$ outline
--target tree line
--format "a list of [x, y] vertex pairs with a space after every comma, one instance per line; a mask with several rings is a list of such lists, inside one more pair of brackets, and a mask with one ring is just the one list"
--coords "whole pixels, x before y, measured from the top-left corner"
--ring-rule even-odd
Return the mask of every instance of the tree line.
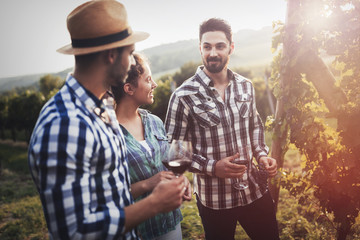
[[[0, 139], [10, 139], [14, 141], [25, 141], [29, 142], [32, 131], [42, 107], [48, 100], [58, 92], [66, 81], [60, 77], [49, 74], [40, 78], [37, 85], [25, 88], [16, 88], [10, 91], [4, 92], [0, 95]], [[166, 114], [168, 102], [172, 91], [184, 81], [193, 75], [200, 63], [189, 62], [181, 66], [179, 70], [173, 74], [164, 75], [156, 79], [158, 86], [154, 92], [154, 96], [155, 102], [151, 105], [141, 107], [147, 109], [154, 114], [158, 116], [164, 121]], [[266, 84], [262, 78], [254, 78], [251, 71], [239, 67], [232, 70], [244, 76], [254, 80], [254, 85], [256, 90], [257, 96], [258, 109], [264, 121], [268, 115], [272, 114], [268, 101], [269, 93], [266, 88]], [[274, 101], [272, 93], [269, 97]]]
[[37, 88], [33, 86], [26, 88], [16, 88], [10, 91], [5, 92], [0, 95], [0, 135], [1, 139], [11, 138], [13, 141], [24, 140], [29, 141], [33, 127], [34, 127], [40, 111], [45, 102], [58, 91], [65, 81], [59, 77], [48, 75], [42, 76], [39, 81], [39, 87]]

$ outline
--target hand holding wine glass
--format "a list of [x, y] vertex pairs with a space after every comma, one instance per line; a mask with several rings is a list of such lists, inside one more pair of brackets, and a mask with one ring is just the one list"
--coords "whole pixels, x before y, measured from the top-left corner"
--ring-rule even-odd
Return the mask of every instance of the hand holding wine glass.
[[238, 178], [234, 179], [233, 187], [238, 190], [244, 190], [248, 188], [248, 183], [249, 167], [249, 163], [250, 159], [248, 151], [246, 148], [239, 148], [239, 157], [234, 160], [233, 163], [246, 166], [247, 171], [245, 172], [241, 178]]
[[177, 176], [177, 177], [184, 173], [188, 168], [191, 165], [192, 151], [191, 143], [187, 141], [177, 140], [173, 140], [170, 145], [170, 147], [167, 154], [163, 160], [163, 164]]
[[[235, 182], [233, 183], [233, 187], [238, 190], [243, 190], [247, 188], [248, 188], [247, 177], [248, 173], [246, 171], [243, 176], [240, 178], [235, 179]], [[233, 161], [233, 163], [246, 166], [248, 169], [248, 165], [249, 161], [245, 159], [242, 159], [238, 158]]]

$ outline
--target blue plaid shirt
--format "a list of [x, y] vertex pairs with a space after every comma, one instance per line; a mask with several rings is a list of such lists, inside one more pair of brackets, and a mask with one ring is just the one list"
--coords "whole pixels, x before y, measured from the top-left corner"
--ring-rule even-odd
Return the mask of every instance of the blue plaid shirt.
[[[168, 150], [168, 143], [163, 123], [159, 117], [149, 113], [145, 110], [139, 109], [140, 116], [141, 116], [145, 134], [145, 139], [151, 150], [150, 154], [123, 126], [122, 128], [125, 138], [127, 144], [128, 154], [129, 174], [130, 172], [131, 183], [135, 183], [149, 178], [161, 171], [165, 171], [167, 170], [162, 163], [162, 157]], [[147, 220], [137, 227], [142, 239], [153, 239], [165, 234], [170, 231], [175, 229], [175, 227], [182, 219], [180, 208], [165, 214], [159, 214], [154, 217]], [[144, 194], [135, 200], [136, 201], [140, 200], [152, 193], [150, 192]]]
[[78, 83], [76, 79], [69, 75], [64, 86], [43, 108], [33, 132], [29, 147], [29, 164], [32, 175], [40, 195], [49, 231], [50, 239], [138, 239], [134, 230], [124, 234], [125, 218], [124, 207], [130, 205], [133, 201], [129, 191], [129, 178], [125, 142], [115, 115], [112, 98], [107, 94], [102, 101], [98, 99]]

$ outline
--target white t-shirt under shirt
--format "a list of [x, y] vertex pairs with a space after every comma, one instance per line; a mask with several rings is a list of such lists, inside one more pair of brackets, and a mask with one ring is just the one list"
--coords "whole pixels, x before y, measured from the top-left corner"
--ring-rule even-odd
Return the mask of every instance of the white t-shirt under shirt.
[[152, 157], [152, 153], [151, 149], [146, 141], [147, 140], [141, 140], [143, 141], [138, 141], [149, 153]]

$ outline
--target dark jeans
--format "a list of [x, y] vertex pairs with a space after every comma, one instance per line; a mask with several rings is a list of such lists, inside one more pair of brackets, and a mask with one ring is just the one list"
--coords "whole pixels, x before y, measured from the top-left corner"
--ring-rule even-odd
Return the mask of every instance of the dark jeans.
[[224, 210], [216, 210], [208, 208], [201, 204], [197, 198], [197, 204], [199, 212], [205, 232], [206, 240], [233, 240], [237, 223], [238, 221], [248, 235], [253, 240], [274, 240], [279, 239], [279, 236], [273, 200], [269, 192], [267, 192], [264, 196], [248, 205]]

